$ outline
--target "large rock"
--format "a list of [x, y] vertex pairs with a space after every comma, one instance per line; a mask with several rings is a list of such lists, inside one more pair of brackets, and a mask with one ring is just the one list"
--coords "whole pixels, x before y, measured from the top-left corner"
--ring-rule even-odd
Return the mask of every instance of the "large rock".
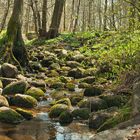
[[19, 93], [24, 94], [26, 90], [28, 85], [27, 82], [23, 81], [17, 81], [19, 82], [15, 82], [8, 85], [4, 88], [2, 93], [5, 94], [14, 94]]
[[72, 77], [77, 79], [82, 78], [83, 78], [83, 73], [84, 69], [79, 68], [75, 68], [71, 70], [68, 72], [68, 77]]
[[99, 87], [93, 86], [95, 87], [86, 88], [84, 92], [84, 96], [97, 96], [102, 94], [103, 93], [103, 89]]
[[7, 107], [0, 107], [0, 121], [5, 123], [9, 123], [16, 124], [22, 122], [24, 119], [25, 118], [14, 110]]
[[51, 118], [55, 118], [59, 117], [62, 112], [70, 110], [69, 109], [69, 107], [67, 105], [63, 104], [57, 104], [53, 106], [52, 106], [49, 113], [49, 117]]
[[65, 111], [61, 113], [59, 117], [59, 121], [61, 125], [66, 125], [70, 124], [73, 120], [73, 118], [72, 114], [68, 111]]
[[111, 117], [110, 114], [103, 112], [99, 112], [95, 113], [91, 113], [89, 120], [89, 127], [94, 129], [98, 129], [105, 121]]
[[31, 87], [31, 88], [27, 90], [26, 94], [31, 96], [37, 99], [37, 100], [41, 99], [39, 98], [45, 96], [44, 90], [43, 92], [41, 89], [35, 87]]
[[16, 78], [18, 74], [18, 71], [17, 67], [14, 66], [10, 64], [6, 63], [4, 63], [1, 67], [1, 72], [3, 77], [10, 78]]
[[37, 100], [31, 96], [27, 95], [17, 94], [11, 99], [11, 104], [19, 107], [29, 108], [33, 108], [33, 107], [37, 106]]
[[7, 106], [8, 108], [9, 104], [6, 98], [5, 97], [0, 95], [0, 107], [5, 106]]

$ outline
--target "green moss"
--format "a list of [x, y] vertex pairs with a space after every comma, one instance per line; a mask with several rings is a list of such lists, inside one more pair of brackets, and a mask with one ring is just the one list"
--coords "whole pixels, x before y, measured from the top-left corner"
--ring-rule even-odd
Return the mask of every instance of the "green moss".
[[16, 108], [16, 112], [17, 112], [22, 115], [25, 119], [29, 120], [33, 118], [33, 115], [31, 111], [30, 113], [30, 111], [19, 108]]
[[34, 87], [32, 87], [28, 90], [27, 90], [26, 94], [31, 96], [37, 99], [38, 100], [39, 100], [41, 96], [42, 98], [45, 94], [41, 89]]
[[68, 111], [65, 111], [61, 113], [59, 117], [59, 121], [61, 125], [66, 125], [70, 124], [73, 120], [73, 118], [72, 114]]
[[24, 81], [17, 81], [19, 82], [15, 82], [8, 85], [4, 88], [2, 93], [5, 94], [14, 94], [19, 93], [24, 94], [27, 88], [27, 83]]
[[116, 115], [110, 119], [109, 119], [101, 126], [100, 127], [97, 131], [99, 132], [102, 131], [115, 127], [116, 125], [122, 122], [129, 120], [131, 117], [132, 112], [132, 108], [127, 106], [124, 106], [124, 107], [120, 109]]
[[89, 117], [90, 112], [89, 109], [83, 109], [85, 108], [81, 109], [76, 109], [73, 111], [72, 112], [72, 116], [77, 119], [80, 119], [87, 120]]
[[1, 107], [0, 110], [0, 120], [1, 122], [10, 123], [14, 124], [22, 122], [24, 120], [23, 116], [18, 113], [14, 110], [6, 107]]
[[66, 89], [67, 87], [70, 91], [74, 91], [75, 89], [75, 84], [71, 83], [67, 83], [66, 85]]
[[51, 118], [55, 118], [59, 117], [60, 114], [65, 111], [69, 110], [69, 107], [67, 105], [61, 104], [57, 104], [53, 106], [52, 106], [49, 113], [49, 117]]
[[32, 108], [36, 106], [37, 106], [37, 100], [31, 96], [27, 95], [16, 94], [15, 97], [14, 96], [11, 100], [12, 105], [19, 106], [19, 107]]
[[69, 98], [64, 98], [59, 100], [55, 102], [53, 103], [55, 104], [64, 104], [70, 107], [71, 107], [71, 102]]

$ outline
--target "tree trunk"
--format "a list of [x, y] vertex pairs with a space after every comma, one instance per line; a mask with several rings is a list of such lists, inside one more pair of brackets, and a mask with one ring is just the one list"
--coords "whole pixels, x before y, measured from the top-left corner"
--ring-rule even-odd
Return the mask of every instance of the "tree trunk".
[[55, 0], [55, 5], [53, 14], [51, 23], [50, 28], [47, 34], [47, 39], [49, 39], [54, 38], [58, 36], [58, 32], [60, 24], [63, 11], [64, 3], [65, 5], [65, 0]]
[[8, 0], [7, 2], [7, 6], [4, 12], [4, 14], [1, 25], [0, 32], [4, 29], [6, 21], [8, 14], [10, 6], [10, 4], [11, 0]]
[[108, 30], [107, 29], [107, 9], [108, 5], [107, 7], [108, 3], [108, 0], [105, 0], [104, 15], [104, 31]]
[[16, 64], [16, 65], [21, 66], [28, 66], [28, 57], [27, 53], [22, 36], [21, 30], [22, 24], [23, 8], [23, 0], [14, 0], [14, 6], [12, 14], [8, 24], [7, 31], [6, 35], [5, 42], [3, 49], [4, 49], [3, 57], [3, 61]]
[[47, 25], [46, 27], [47, 21], [47, 0], [43, 0], [42, 13], [42, 26], [41, 33], [41, 37], [45, 37], [46, 35], [46, 31]]

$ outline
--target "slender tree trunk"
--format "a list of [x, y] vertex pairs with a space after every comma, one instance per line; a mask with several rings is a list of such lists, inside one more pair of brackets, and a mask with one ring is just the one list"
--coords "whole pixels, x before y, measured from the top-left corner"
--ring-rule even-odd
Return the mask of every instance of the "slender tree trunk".
[[114, 4], [114, 0], [110, 1], [112, 2], [111, 6], [112, 4], [112, 25], [113, 29], [115, 29], [116, 30], [115, 17]]
[[46, 36], [47, 22], [47, 0], [43, 0], [42, 13], [42, 26], [41, 33], [41, 37], [45, 37]]
[[8, 14], [10, 6], [11, 0], [8, 0], [7, 3], [6, 10], [5, 8], [4, 14], [1, 25], [0, 32], [4, 29], [6, 21]]
[[99, 0], [98, 5], [98, 9], [99, 21], [99, 29], [101, 32], [102, 28], [102, 22], [101, 9], [101, 0]]
[[77, 12], [75, 13], [77, 13], [74, 25], [73, 32], [73, 33], [76, 32], [77, 24], [78, 24], [79, 14], [80, 10], [81, 0], [78, 1]]
[[108, 3], [108, 0], [105, 0], [104, 13], [104, 31], [108, 30], [107, 29], [107, 9], [108, 5], [107, 7]]
[[53, 14], [51, 23], [50, 28], [47, 34], [47, 39], [49, 39], [57, 37], [59, 32], [58, 32], [60, 24], [63, 11], [64, 3], [65, 5], [65, 0], [55, 0], [55, 5]]
[[64, 10], [63, 15], [63, 31], [66, 31], [66, 3], [64, 6], [64, 9], [63, 12]]

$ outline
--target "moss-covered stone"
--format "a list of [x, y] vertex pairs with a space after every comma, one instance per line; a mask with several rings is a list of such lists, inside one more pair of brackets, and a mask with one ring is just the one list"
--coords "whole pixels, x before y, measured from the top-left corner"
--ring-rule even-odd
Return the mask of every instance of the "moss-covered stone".
[[70, 99], [68, 98], [64, 98], [59, 100], [53, 103], [56, 104], [64, 104], [70, 107], [72, 106], [71, 103]]
[[89, 88], [90, 86], [90, 84], [86, 83], [79, 83], [78, 87], [81, 88]]
[[80, 102], [83, 98], [83, 96], [79, 95], [74, 95], [70, 97], [71, 103], [73, 105], [77, 105], [79, 101]]
[[62, 112], [70, 110], [69, 109], [69, 107], [67, 105], [63, 104], [57, 104], [55, 105], [50, 108], [49, 117], [51, 118], [55, 118], [59, 117]]
[[89, 100], [88, 99], [84, 99], [80, 101], [80, 103], [79, 101], [77, 105], [81, 108], [89, 108], [90, 104]]
[[120, 95], [109, 95], [105, 96], [101, 96], [100, 98], [106, 101], [106, 102], [109, 108], [110, 107], [115, 106], [120, 107], [127, 103], [129, 98], [129, 97], [124, 96]]
[[41, 99], [39, 98], [45, 96], [44, 90], [43, 92], [40, 88], [32, 87], [26, 91], [26, 94], [31, 96], [37, 99], [37, 100]]
[[73, 111], [72, 112], [72, 116], [76, 119], [78, 119], [87, 120], [89, 117], [90, 112], [89, 109], [85, 108], [81, 108], [83, 109], [76, 109]]
[[5, 97], [0, 95], [0, 107], [5, 106], [7, 106], [8, 108], [9, 104], [6, 98]]
[[11, 100], [12, 105], [18, 106], [19, 107], [32, 108], [36, 106], [37, 106], [37, 100], [33, 97], [28, 95], [16, 94]]
[[68, 90], [73, 91], [75, 91], [75, 84], [73, 83], [67, 83], [66, 86], [67, 89], [68, 87]]
[[28, 85], [27, 82], [23, 81], [17, 81], [19, 82], [15, 82], [8, 85], [4, 88], [2, 93], [5, 94], [15, 94], [19, 93], [24, 94], [26, 90]]
[[132, 115], [131, 116], [132, 112], [132, 107], [124, 106], [123, 108], [119, 110], [117, 114], [113, 117], [111, 117], [111, 118], [106, 120], [98, 129], [97, 131], [99, 132], [102, 131], [109, 129], [114, 127], [120, 123], [126, 121], [130, 119]]
[[66, 125], [70, 124], [73, 120], [73, 118], [72, 114], [68, 111], [65, 111], [61, 113], [59, 117], [59, 121], [61, 125]]
[[97, 86], [93, 86], [95, 87], [86, 88], [84, 92], [84, 96], [97, 96], [102, 94], [103, 93], [103, 89]]
[[29, 120], [33, 118], [33, 115], [31, 111], [30, 113], [30, 111], [19, 108], [16, 108], [16, 112], [17, 112], [22, 115], [25, 119]]
[[95, 81], [95, 77], [93, 76], [88, 76], [90, 77], [86, 77], [79, 80], [80, 83], [84, 83], [93, 84]]
[[24, 119], [25, 118], [14, 110], [7, 107], [0, 107], [0, 121], [5, 123], [9, 123], [16, 124], [22, 122]]

